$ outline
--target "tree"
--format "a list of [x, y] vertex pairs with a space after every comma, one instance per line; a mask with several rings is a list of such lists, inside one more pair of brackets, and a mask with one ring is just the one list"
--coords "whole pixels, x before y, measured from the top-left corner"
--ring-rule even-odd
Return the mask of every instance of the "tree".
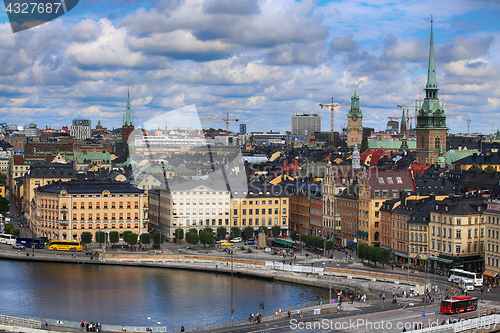
[[241, 233], [240, 229], [237, 227], [232, 227], [231, 230], [231, 237], [235, 238], [236, 237], [240, 237]]
[[13, 227], [10, 231], [11, 234], [17, 237], [19, 237], [20, 233], [20, 229], [14, 228]]
[[6, 223], [4, 226], [4, 230], [5, 234], [11, 234], [11, 233], [14, 228], [13, 224], [9, 223]]
[[164, 234], [159, 232], [160, 231], [157, 231], [153, 233], [153, 241], [154, 245], [159, 247], [164, 241], [164, 237], [163, 239]]
[[276, 225], [271, 228], [272, 234], [275, 237], [279, 236], [281, 233], [281, 228], [278, 226]]
[[183, 238], [184, 238], [184, 230], [182, 228], [178, 228], [174, 231], [174, 235], [175, 237], [177, 242], [180, 243]]
[[369, 259], [369, 252], [368, 247], [370, 247], [366, 244], [358, 242], [357, 245], [359, 247], [358, 252], [359, 258], [363, 260], [362, 261], [363, 263], [364, 259]]
[[140, 238], [141, 244], [148, 245], [150, 244], [151, 240], [151, 235], [148, 233], [144, 233], [142, 234], [141, 234]]
[[360, 153], [362, 153], [368, 150], [369, 149], [368, 138], [367, 136], [363, 136], [361, 145], [360, 149]]
[[495, 169], [492, 165], [488, 165], [484, 170], [486, 173], [491, 174], [495, 172], [496, 171]]
[[197, 233], [192, 231], [188, 231], [190, 232], [186, 233], [186, 240], [188, 243], [189, 244], [194, 245], [198, 243], [199, 241], [199, 237]]
[[215, 243], [214, 240], [213, 229], [209, 227], [206, 227], [205, 229], [200, 232], [200, 236], [199, 239], [204, 245], [205, 246], [207, 244], [212, 245]]
[[5, 198], [0, 196], [0, 212], [1, 214], [5, 214], [9, 209], [9, 201]]
[[300, 232], [295, 230], [294, 229], [291, 233], [291, 235], [290, 235], [292, 240], [294, 241], [298, 241], [300, 238], [299, 239]]
[[378, 256], [378, 251], [381, 250], [380, 248], [376, 247], [369, 246], [369, 260], [375, 264], [375, 268], [376, 267]]
[[253, 227], [248, 226], [248, 227], [245, 228], [243, 232], [243, 237], [244, 239], [248, 239], [252, 237], [253, 237], [254, 233]]
[[332, 241], [326, 241], [326, 250], [330, 252], [330, 251], [334, 249], [334, 242]]
[[379, 247], [379, 250], [377, 260], [378, 262], [383, 264], [383, 266], [390, 263], [391, 257], [390, 251], [385, 249], [380, 249]]
[[131, 232], [127, 234], [126, 242], [128, 243], [128, 244], [133, 246], [133, 245], [137, 244], [138, 234]]
[[124, 231], [123, 234], [123, 241], [127, 243], [128, 243], [128, 240], [127, 239], [130, 234], [132, 234], [132, 231], [126, 230], [128, 231]]
[[118, 231], [111, 231], [109, 234], [109, 242], [113, 244], [115, 244], [119, 242], [119, 235]]
[[95, 240], [100, 244], [106, 243], [105, 242], [106, 237], [105, 232], [101, 231], [96, 231], [95, 236]]
[[217, 234], [217, 238], [220, 239], [224, 239], [226, 237], [227, 233], [227, 228], [223, 226], [219, 226], [221, 227], [218, 227], [216, 232]]
[[81, 237], [81, 241], [87, 248], [87, 244], [91, 243], [92, 241], [92, 233], [88, 232], [82, 232]]

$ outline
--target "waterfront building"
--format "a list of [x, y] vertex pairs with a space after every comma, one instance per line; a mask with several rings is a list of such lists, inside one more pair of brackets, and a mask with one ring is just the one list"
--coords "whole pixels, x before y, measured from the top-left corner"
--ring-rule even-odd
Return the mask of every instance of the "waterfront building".
[[431, 266], [452, 267], [462, 266], [464, 270], [473, 271], [478, 271], [483, 268], [484, 262], [485, 218], [484, 212], [487, 207], [487, 202], [481, 197], [472, 197], [452, 196], [441, 201], [437, 202], [431, 210], [431, 220], [429, 224], [430, 233], [429, 236], [430, 239], [429, 250], [431, 254], [430, 261]]
[[71, 164], [52, 163], [40, 163], [31, 166], [27, 173], [25, 175], [26, 179], [23, 188], [23, 207], [27, 215], [30, 216], [33, 203], [32, 200], [34, 197], [34, 190], [39, 187], [56, 181], [68, 181], [75, 178], [76, 176], [75, 172]]
[[292, 117], [292, 134], [312, 135], [316, 132], [321, 132], [321, 117], [316, 113], [303, 114], [295, 113]]
[[289, 189], [290, 197], [290, 226], [291, 230], [296, 230], [306, 235], [321, 236], [323, 227], [322, 187], [321, 183], [315, 182], [301, 182], [297, 183], [289, 181], [279, 183]]
[[416, 133], [417, 144], [416, 157], [416, 162], [424, 164], [434, 164], [439, 156], [440, 151], [446, 152], [446, 134], [447, 130], [446, 121], [446, 116], [444, 112], [444, 107], [440, 104], [438, 96], [438, 89], [436, 77], [436, 72], [434, 54], [434, 44], [432, 23], [431, 19], [431, 26], [430, 45], [428, 71], [427, 83], [425, 89], [426, 93], [423, 104], [421, 105], [417, 116]]
[[359, 101], [359, 97], [355, 91], [354, 94], [351, 98], [351, 107], [347, 115], [348, 118], [347, 135], [348, 138], [347, 143], [349, 147], [356, 145], [361, 145], [363, 132], [362, 121], [363, 115], [360, 108]]
[[362, 235], [359, 231], [359, 186], [357, 181], [356, 181], [344, 189], [340, 194], [336, 195], [336, 213], [340, 219], [340, 225], [341, 231], [336, 238], [344, 246], [351, 246], [357, 243], [357, 239]]
[[224, 182], [195, 181], [183, 182], [178, 182], [172, 181], [167, 184], [167, 189], [157, 189], [149, 191], [150, 219], [151, 223], [150, 230], [159, 230], [164, 233], [169, 241], [174, 241], [175, 238], [174, 233], [177, 228], [183, 229], [185, 235], [190, 229], [194, 228], [200, 231], [207, 227], [211, 227], [215, 229], [220, 226], [230, 227], [230, 217], [231, 199], [230, 192], [225, 186]]
[[487, 209], [485, 212], [485, 237], [484, 241], [485, 245], [485, 251], [484, 256], [485, 264], [484, 279], [492, 284], [498, 285], [500, 278], [500, 200], [498, 200], [498, 191], [496, 190], [493, 196], [487, 201]]
[[286, 187], [282, 183], [277, 184], [263, 183], [257, 181], [248, 183], [248, 188], [240, 191], [233, 192], [231, 200], [231, 219], [232, 223], [231, 227], [238, 227], [243, 229], [249, 226], [254, 228], [256, 234], [261, 226], [266, 226], [269, 230], [274, 226], [279, 226], [281, 229], [281, 235], [287, 236], [289, 228], [290, 205], [289, 194]]
[[148, 204], [147, 191], [141, 190], [125, 182], [79, 181], [57, 181], [35, 189], [34, 193], [33, 208], [31, 216], [32, 229], [36, 237], [46, 237], [53, 240], [81, 240], [81, 232], [90, 232], [95, 236], [95, 231], [102, 231], [106, 233], [106, 241], [109, 241], [109, 231], [118, 231], [120, 239], [123, 239], [123, 231], [130, 231], [139, 235], [148, 231]]

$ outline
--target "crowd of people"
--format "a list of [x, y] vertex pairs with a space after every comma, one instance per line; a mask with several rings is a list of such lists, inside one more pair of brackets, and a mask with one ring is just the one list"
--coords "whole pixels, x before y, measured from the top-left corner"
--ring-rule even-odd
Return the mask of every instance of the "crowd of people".
[[89, 322], [82, 320], [82, 321], [80, 325], [81, 329], [87, 332], [100, 332], [101, 330], [101, 324], [100, 322], [94, 323], [93, 321]]

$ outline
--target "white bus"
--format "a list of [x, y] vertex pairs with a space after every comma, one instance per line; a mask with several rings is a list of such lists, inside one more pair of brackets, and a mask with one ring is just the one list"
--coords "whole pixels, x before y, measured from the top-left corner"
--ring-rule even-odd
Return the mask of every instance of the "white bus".
[[0, 234], [0, 244], [6, 244], [11, 245], [15, 243], [17, 238], [15, 235], [5, 234]]
[[449, 276], [448, 280], [449, 282], [460, 283], [461, 279], [463, 278], [469, 280], [473, 282], [474, 286], [482, 286], [483, 284], [483, 277], [481, 273], [477, 273], [465, 271], [460, 269], [451, 269], [449, 272]]

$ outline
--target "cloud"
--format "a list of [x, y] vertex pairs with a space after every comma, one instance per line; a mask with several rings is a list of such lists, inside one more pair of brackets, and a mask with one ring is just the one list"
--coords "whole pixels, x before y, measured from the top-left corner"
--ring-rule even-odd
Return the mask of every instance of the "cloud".
[[347, 34], [346, 36], [334, 38], [332, 39], [330, 48], [334, 51], [347, 52], [357, 51], [359, 47], [357, 43], [353, 40], [353, 35], [351, 34]]
[[207, 14], [221, 14], [244, 15], [249, 15], [261, 13], [259, 7], [257, 0], [240, 0], [236, 1], [230, 0], [209, 0], [203, 3], [203, 12]]
[[268, 53], [268, 58], [271, 64], [278, 65], [291, 65], [295, 64], [314, 65], [318, 65], [324, 62], [324, 58], [322, 54], [324, 47], [323, 43], [318, 43], [314, 44], [287, 44], [278, 46]]
[[481, 28], [477, 25], [472, 26], [468, 23], [470, 22], [461, 22], [457, 16], [452, 23], [451, 26], [454, 29], [461, 30], [465, 30], [476, 31], [480, 29]]
[[436, 48], [435, 54], [437, 60], [446, 61], [452, 61], [474, 59], [474, 58], [481, 57], [487, 54], [491, 45], [494, 40], [492, 36], [483, 37], [481, 36], [474, 36], [472, 39], [462, 35], [460, 36], [456, 36], [452, 38], [452, 42]]

